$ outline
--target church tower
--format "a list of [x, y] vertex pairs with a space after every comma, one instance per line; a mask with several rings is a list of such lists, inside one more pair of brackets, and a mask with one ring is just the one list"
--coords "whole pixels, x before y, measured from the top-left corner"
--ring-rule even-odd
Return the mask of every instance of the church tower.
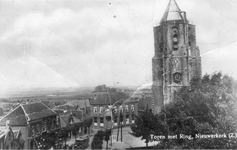
[[170, 0], [166, 10], [160, 22], [160, 25], [154, 27], [154, 37], [155, 55], [152, 60], [153, 83], [152, 87], [153, 95], [153, 110], [156, 115], [159, 112], [163, 106], [174, 100], [174, 93], [179, 89], [184, 86], [189, 86], [190, 80], [195, 76], [201, 76], [201, 60], [199, 48], [196, 46], [196, 42], [195, 25], [192, 25], [186, 17], [186, 12], [180, 10], [175, 0]]

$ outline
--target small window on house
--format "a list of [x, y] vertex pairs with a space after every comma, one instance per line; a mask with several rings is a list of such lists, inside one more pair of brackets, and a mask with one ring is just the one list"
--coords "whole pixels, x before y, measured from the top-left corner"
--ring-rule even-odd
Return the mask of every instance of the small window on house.
[[52, 120], [51, 129], [52, 130], [56, 129], [55, 128], [55, 120]]
[[111, 121], [111, 116], [106, 116], [106, 120], [109, 121]]
[[40, 128], [38, 126], [40, 125], [36, 125], [34, 129], [35, 129], [35, 134], [38, 134], [39, 133], [38, 129]]
[[70, 124], [73, 124], [74, 122], [73, 117], [70, 117]]
[[100, 107], [100, 114], [104, 113], [103, 112], [103, 107]]
[[132, 121], [133, 120], [135, 120], [135, 115], [133, 113], [131, 116]]
[[81, 134], [82, 134], [82, 131], [83, 127], [79, 127], [79, 129], [78, 133]]
[[115, 116], [114, 119], [114, 123], [117, 123], [118, 116]]
[[94, 123], [97, 123], [97, 117], [94, 117]]
[[117, 113], [117, 108], [115, 106], [113, 109], [114, 114], [115, 113]]
[[99, 125], [97, 124], [98, 120], [97, 122], [97, 117], [94, 117], [94, 126], [95, 126]]
[[129, 109], [127, 104], [125, 107], [125, 111], [128, 112], [129, 112]]
[[135, 121], [135, 115], [133, 113], [131, 117], [131, 122], [134, 123]]
[[42, 122], [42, 132], [46, 131], [47, 125], [46, 126], [46, 121], [44, 119]]
[[104, 123], [104, 118], [102, 117], [100, 117], [100, 123]]
[[129, 124], [129, 115], [126, 115], [126, 124]]
[[114, 126], [117, 126], [117, 123], [118, 119], [117, 121], [118, 117], [116, 116], [112, 119], [114, 119], [113, 122], [114, 120], [113, 124], [114, 122]]
[[134, 105], [131, 105], [131, 112], [134, 112]]
[[38, 127], [39, 126], [35, 125], [33, 127], [32, 125], [33, 132], [34, 134], [38, 134]]
[[97, 113], [97, 107], [94, 107], [94, 113]]
[[119, 109], [120, 113], [123, 113], [123, 106], [120, 106]]
[[33, 126], [31, 126], [31, 130], [33, 135], [37, 134], [35, 132], [35, 127]]

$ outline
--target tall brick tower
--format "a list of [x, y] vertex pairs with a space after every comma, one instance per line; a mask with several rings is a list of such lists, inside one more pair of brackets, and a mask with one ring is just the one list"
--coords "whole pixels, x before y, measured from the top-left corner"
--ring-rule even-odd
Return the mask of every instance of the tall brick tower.
[[154, 26], [154, 37], [155, 55], [152, 60], [153, 83], [152, 88], [154, 100], [153, 103], [153, 110], [155, 114], [159, 112], [164, 105], [174, 100], [174, 93], [179, 89], [184, 86], [189, 86], [190, 80], [195, 76], [201, 76], [201, 60], [199, 48], [196, 46], [196, 42], [195, 25], [193, 25], [187, 20], [186, 16], [186, 12], [180, 10], [175, 0], [170, 0], [159, 26]]

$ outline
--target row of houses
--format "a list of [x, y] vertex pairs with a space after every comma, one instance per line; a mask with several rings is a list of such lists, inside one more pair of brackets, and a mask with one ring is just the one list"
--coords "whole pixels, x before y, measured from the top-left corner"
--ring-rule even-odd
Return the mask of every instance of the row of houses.
[[[129, 96], [123, 92], [106, 92], [92, 99], [67, 101], [62, 104], [57, 106], [51, 101], [45, 101], [22, 103], [17, 106], [0, 120], [0, 149], [36, 149], [45, 145], [44, 140], [51, 141], [57, 148], [61, 148], [66, 142], [66, 140], [74, 134], [74, 127], [78, 131], [76, 136], [82, 138], [86, 135], [88, 135], [93, 132], [93, 128], [106, 129], [116, 127], [120, 124], [124, 126], [128, 126], [134, 123], [136, 115], [139, 115], [139, 112], [144, 111], [147, 106], [151, 107], [151, 103], [152, 99], [150, 91], [136, 91]], [[58, 138], [50, 139], [50, 137], [56, 137]]]
[[80, 100], [87, 105], [83, 105], [84, 110], [79, 109], [83, 106], [74, 105], [70, 104], [73, 102], [52, 108], [50, 108], [46, 105], [51, 105], [50, 103], [40, 102], [23, 103], [18, 105], [15, 109], [11, 111], [3, 117], [0, 121], [0, 149], [37, 149], [46, 146], [47, 142], [52, 141], [54, 146], [58, 145], [62, 146], [64, 141], [63, 140], [63, 136], [55, 138], [55, 135], [60, 135], [63, 130], [66, 131], [65, 140], [71, 137], [74, 126], [78, 125], [77, 131], [78, 135], [76, 136], [81, 136], [88, 135], [92, 129], [92, 125], [83, 125], [85, 121], [91, 120], [92, 123], [93, 117], [89, 114], [91, 113], [86, 111], [88, 106], [88, 100]]
[[[152, 103], [152, 99], [153, 99], [151, 90], [139, 90], [134, 92], [134, 90], [130, 95], [124, 92], [113, 92], [105, 93], [101, 95], [94, 99], [90, 100], [90, 104], [92, 105], [93, 109], [94, 123], [93, 121], [94, 128], [103, 128], [105, 129], [114, 127], [118, 127], [120, 121], [122, 125], [127, 126], [133, 124], [135, 120], [135, 116], [138, 115], [143, 112], [146, 108], [147, 107], [151, 108]], [[122, 116], [122, 118], [120, 117], [118, 116]]]

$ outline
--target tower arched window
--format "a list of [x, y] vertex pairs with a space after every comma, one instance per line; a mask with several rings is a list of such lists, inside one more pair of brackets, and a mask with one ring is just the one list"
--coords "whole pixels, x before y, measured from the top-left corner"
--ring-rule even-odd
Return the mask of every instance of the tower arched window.
[[174, 26], [172, 29], [172, 38], [173, 46], [173, 50], [176, 50], [174, 51], [178, 50], [178, 27]]
[[174, 43], [178, 42], [178, 38], [177, 37], [173, 37], [173, 41]]
[[172, 29], [173, 33], [176, 34], [178, 33], [178, 27], [176, 26], [175, 25]]
[[191, 45], [191, 34], [188, 38], [188, 43], [190, 47]]

